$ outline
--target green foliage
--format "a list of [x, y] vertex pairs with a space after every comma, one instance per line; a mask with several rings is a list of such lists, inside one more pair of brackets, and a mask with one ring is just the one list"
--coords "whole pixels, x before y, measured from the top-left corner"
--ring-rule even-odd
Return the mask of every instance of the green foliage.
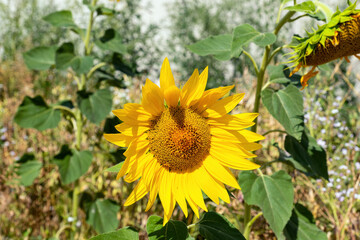
[[[292, 136], [287, 135], [285, 141], [285, 147], [286, 151], [290, 153], [292, 157], [290, 160], [298, 170], [305, 172], [309, 176], [316, 178], [322, 177], [328, 180], [327, 162], [326, 153], [322, 147], [318, 145], [315, 139], [307, 133], [309, 131], [304, 131], [301, 138], [300, 142]], [[297, 167], [297, 164], [299, 164], [303, 167]]]
[[232, 35], [226, 34], [214, 36], [199, 41], [193, 44], [188, 46], [188, 49], [194, 53], [201, 55], [199, 56], [213, 55], [216, 59], [224, 61], [228, 60], [234, 57], [237, 58], [242, 52], [244, 47], [246, 47], [250, 42], [254, 42], [256, 44], [261, 47], [272, 44], [276, 41], [276, 36], [272, 33], [261, 33], [257, 31], [251, 26], [248, 24], [243, 24], [235, 28]]
[[39, 175], [42, 167], [42, 163], [38, 161], [36, 161], [34, 155], [24, 154], [26, 155], [23, 155], [19, 162], [21, 164], [20, 165], [17, 169], [17, 174], [20, 178], [19, 180], [21, 185], [25, 186], [29, 186], [33, 184], [33, 182]]
[[[88, 211], [88, 217], [87, 222], [99, 233], [104, 233], [108, 232], [113, 231], [117, 228], [119, 224], [119, 220], [117, 218], [117, 213], [120, 208], [117, 204], [112, 203], [109, 199], [98, 199], [92, 203]], [[121, 234], [127, 237], [133, 237], [135, 233], [127, 231], [122, 231]], [[112, 233], [110, 236], [113, 237]], [[104, 238], [99, 238], [102, 239]]]
[[37, 96], [33, 98], [26, 96], [21, 104], [18, 109], [14, 118], [14, 121], [22, 127], [27, 128], [34, 128], [40, 131], [51, 128], [55, 128], [58, 124], [60, 120], [60, 111], [52, 107], [47, 105], [44, 100], [41, 96]]
[[105, 170], [106, 171], [111, 172], [115, 172], [115, 173], [119, 172], [124, 162], [121, 162]]
[[93, 57], [89, 56], [85, 56], [81, 57], [75, 55], [73, 43], [69, 42], [63, 44], [57, 49], [56, 54], [55, 63], [56, 61], [56, 68], [60, 70], [65, 70], [69, 67], [73, 67], [71, 68], [78, 74], [82, 74], [86, 73], [90, 70], [93, 65]]
[[125, 240], [138, 240], [139, 238], [139, 233], [134, 230], [131, 228], [127, 227], [118, 230], [114, 232], [104, 233], [91, 238], [89, 239], [92, 240], [120, 240], [118, 239]]
[[98, 124], [103, 120], [104, 120], [111, 110], [112, 104], [112, 97], [111, 93], [109, 89], [99, 89], [98, 91], [92, 92], [79, 91], [78, 94], [78, 99], [79, 107], [82, 113], [92, 122], [96, 124]]
[[293, 136], [297, 139], [300, 139], [304, 129], [303, 114], [303, 100], [302, 95], [298, 89], [291, 84], [284, 89], [277, 91], [267, 88], [263, 90], [261, 94], [262, 100], [264, 105], [272, 116], [279, 121], [288, 133]]
[[163, 224], [163, 220], [160, 216], [151, 215], [147, 221], [146, 230], [148, 234], [149, 240], [181, 240], [190, 239], [188, 238], [189, 236], [188, 231], [186, 226], [185, 223], [178, 221], [170, 220], [164, 227]]
[[63, 145], [59, 154], [54, 157], [54, 163], [58, 165], [61, 178], [63, 184], [68, 184], [73, 182], [78, 179], [84, 174], [86, 173], [90, 166], [92, 161], [92, 156], [91, 152], [87, 151], [78, 151], [74, 149], [69, 149], [68, 145]]
[[123, 45], [122, 40], [122, 39], [117, 31], [116, 31], [112, 28], [108, 29], [107, 29], [104, 34], [99, 40], [95, 41], [95, 44], [100, 48], [104, 50], [108, 50], [114, 52], [116, 52], [122, 54], [128, 53], [125, 45]]
[[218, 60], [222, 60], [224, 61], [228, 60], [232, 57], [238, 57], [239, 53], [237, 56], [232, 56], [231, 50], [232, 40], [232, 35], [228, 34], [222, 34], [224, 35], [212, 36], [210, 37], [200, 41], [188, 46], [188, 49], [193, 52], [201, 56], [212, 55]]
[[68, 10], [64, 10], [60, 11], [54, 12], [42, 18], [45, 20], [45, 21], [56, 27], [68, 27], [77, 28], [77, 25], [74, 23], [72, 15], [72, 12]]
[[313, 1], [307, 1], [300, 3], [293, 6], [291, 6], [287, 7], [284, 9], [292, 11], [303, 12], [311, 14], [315, 14], [316, 8], [316, 7]]
[[46, 47], [40, 46], [42, 47], [37, 47], [30, 50], [24, 53], [23, 55], [26, 66], [30, 69], [35, 70], [46, 70], [50, 68], [51, 66], [55, 64], [55, 55], [56, 47], [54, 46]]
[[324, 240], [328, 239], [326, 234], [318, 228], [315, 224], [315, 222], [311, 212], [306, 208], [302, 205], [297, 203], [293, 209], [291, 217], [284, 230], [284, 234], [287, 240], [310, 240], [308, 239]]
[[291, 178], [288, 174], [281, 170], [270, 176], [262, 175], [258, 176], [252, 172], [246, 171], [241, 172], [238, 177], [238, 181], [242, 189], [246, 203], [249, 204], [259, 206], [261, 209], [265, 218], [269, 223], [271, 228], [279, 239], [282, 235], [282, 231], [290, 218], [293, 204], [294, 194], [293, 186], [291, 182]]
[[240, 231], [231, 224], [226, 218], [219, 214], [215, 212], [206, 212], [196, 225], [198, 225], [200, 234], [204, 237], [209, 240], [215, 240], [219, 239], [228, 240], [245, 240], [244, 236], [240, 233]]
[[269, 82], [274, 83], [286, 84], [290, 82], [290, 79], [286, 77], [284, 73], [284, 69], [286, 69], [286, 66], [281, 64], [282, 65], [273, 66], [275, 65], [269, 65], [268, 68], [269, 78]]

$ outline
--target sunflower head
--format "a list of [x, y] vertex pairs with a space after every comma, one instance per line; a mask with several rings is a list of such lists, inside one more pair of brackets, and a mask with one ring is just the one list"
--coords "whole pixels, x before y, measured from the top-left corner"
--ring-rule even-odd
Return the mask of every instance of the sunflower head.
[[356, 1], [343, 11], [337, 10], [332, 16], [328, 23], [320, 26], [312, 33], [307, 32], [307, 37], [302, 38], [298, 37], [294, 37], [297, 44], [290, 47], [293, 49], [292, 57], [288, 63], [293, 63], [293, 66], [317, 66], [331, 61], [335, 59], [360, 53], [360, 44], [357, 45], [355, 50], [353, 44], [355, 39], [359, 39], [360, 35], [360, 19], [359, 17], [360, 9], [355, 9], [356, 5]]
[[125, 205], [132, 204], [148, 194], [147, 211], [154, 203], [158, 194], [164, 209], [164, 226], [170, 218], [177, 202], [186, 217], [188, 213], [187, 203], [199, 218], [198, 206], [207, 212], [202, 193], [203, 192], [218, 205], [219, 198], [226, 202], [231, 201], [224, 185], [225, 184], [235, 188], [240, 188], [230, 169], [251, 170], [260, 166], [246, 159], [257, 156], [250, 152], [258, 149], [262, 146], [256, 142], [264, 137], [245, 129], [254, 124], [253, 120], [257, 117], [257, 113], [243, 113], [235, 115], [228, 114], [240, 101], [245, 94], [237, 94], [223, 98], [234, 86], [222, 87], [205, 91], [208, 74], [208, 67], [200, 75], [197, 68], [181, 90], [176, 86], [167, 57], [163, 63], [160, 74], [160, 87], [147, 79], [142, 91], [142, 104], [128, 103], [121, 109], [112, 111], [123, 123], [116, 126], [119, 134], [105, 134], [104, 137], [109, 141], [119, 146], [127, 147], [125, 161], [116, 178], [125, 177], [125, 181], [130, 182], [139, 180], [135, 188], [126, 201]]

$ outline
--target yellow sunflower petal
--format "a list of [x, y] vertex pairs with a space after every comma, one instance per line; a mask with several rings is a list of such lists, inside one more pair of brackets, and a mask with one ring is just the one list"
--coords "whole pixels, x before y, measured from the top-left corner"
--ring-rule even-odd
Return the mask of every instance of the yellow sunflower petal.
[[174, 177], [174, 182], [173, 193], [175, 197], [175, 198], [183, 212], [186, 218], [188, 216], [187, 203], [186, 205], [185, 194], [183, 188], [183, 174], [176, 174]]
[[239, 189], [241, 188], [233, 175], [230, 170], [219, 163], [219, 161], [215, 160], [212, 156], [208, 156], [206, 160], [203, 163], [203, 164], [205, 168], [209, 173], [213, 177], [229, 186]]
[[178, 105], [179, 100], [180, 90], [174, 85], [166, 89], [164, 92], [165, 99], [168, 105], [169, 106], [174, 107]]
[[197, 183], [203, 191], [211, 200], [217, 204], [219, 204], [219, 198], [227, 200], [229, 198], [226, 189], [222, 186], [212, 177], [209, 174], [205, 169], [204, 167], [200, 167], [194, 171], [194, 175], [197, 182]]
[[249, 121], [251, 122], [260, 114], [256, 113], [242, 113], [233, 115], [232, 116], [242, 121]]
[[130, 195], [126, 201], [125, 200], [124, 206], [128, 206], [134, 203], [142, 198], [146, 195], [148, 191], [145, 185], [141, 180], [140, 180]]
[[218, 101], [202, 113], [203, 116], [209, 118], [219, 118], [225, 115], [236, 107], [239, 102], [241, 101], [245, 94], [243, 93], [239, 93], [241, 94], [236, 94], [225, 98]]
[[145, 164], [153, 158], [152, 154], [150, 153], [146, 154], [146, 153], [138, 157], [136, 157], [136, 161], [131, 165], [127, 175], [126, 176], [124, 180], [127, 182], [132, 182], [138, 180], [142, 175]]
[[196, 108], [198, 112], [203, 112], [206, 108], [211, 107], [214, 103], [215, 105], [216, 101], [222, 97], [230, 91], [234, 86], [233, 84], [232, 86], [220, 87], [213, 89], [208, 90], [204, 92], [202, 96], [199, 100], [195, 105], [195, 110]]
[[160, 72], [160, 87], [163, 93], [166, 89], [167, 89], [172, 86], [175, 86], [175, 82], [170, 66], [168, 59], [169, 58], [165, 58], [162, 65]]
[[249, 127], [253, 126], [256, 123], [249, 121], [243, 120], [239, 118], [232, 115], [225, 115], [224, 117], [218, 118], [208, 119], [208, 123], [211, 127], [215, 127], [232, 130], [242, 130]]
[[174, 199], [174, 197], [172, 193], [171, 186], [172, 178], [171, 180], [172, 175], [169, 171], [165, 171], [164, 174], [163, 178], [161, 183], [157, 183], [160, 184], [159, 195], [160, 199], [164, 209], [165, 215], [169, 213], [171, 210], [171, 204]]
[[239, 145], [243, 148], [249, 151], [255, 151], [262, 148], [262, 145], [257, 143], [240, 143]]
[[206, 86], [208, 75], [208, 67], [206, 67], [200, 75], [199, 77], [197, 68], [192, 75], [186, 83], [182, 89], [181, 94], [181, 106], [187, 106], [189, 107], [193, 105], [200, 99], [204, 92]]
[[115, 115], [121, 120], [125, 123], [131, 125], [149, 126], [149, 120], [151, 119], [151, 115], [148, 113], [145, 114], [145, 110], [144, 112], [130, 111], [123, 109], [118, 109], [112, 111], [114, 115]]
[[143, 174], [143, 178], [146, 179], [150, 179], [148, 186], [148, 189], [150, 189], [149, 199], [146, 207], [145, 211], [147, 211], [151, 208], [155, 201], [157, 195], [159, 191], [160, 186], [159, 182], [160, 183], [163, 177], [165, 169], [164, 168], [160, 168], [158, 163], [155, 161], [153, 161], [153, 162], [148, 169], [150, 170], [146, 172], [148, 172], [152, 171], [154, 174], [150, 177]]
[[[224, 165], [231, 168], [241, 170], [251, 170], [259, 168], [260, 166], [246, 159], [245, 158], [247, 154], [246, 154], [244, 150], [238, 150], [234, 147], [228, 147], [228, 145], [220, 144], [216, 144], [212, 143], [210, 150], [210, 155], [214, 158], [219, 161]], [[253, 156], [257, 156], [256, 155], [249, 153]]]
[[145, 110], [155, 116], [160, 115], [164, 109], [164, 97], [163, 93], [159, 87], [154, 83], [148, 79], [146, 79], [146, 82], [142, 89], [142, 94], [143, 96], [142, 101], [142, 105]]
[[245, 143], [250, 142], [254, 142], [259, 141], [264, 139], [266, 138], [259, 134], [257, 134], [248, 130], [233, 131], [233, 130], [226, 129], [215, 127], [214, 127], [210, 129], [210, 130], [212, 137], [225, 141], [238, 142]]
[[121, 134], [128, 136], [138, 136], [142, 134], [146, 131], [150, 129], [148, 126], [132, 126], [128, 124], [124, 123], [122, 123], [115, 126], [115, 127], [117, 131], [121, 132]]
[[193, 172], [191, 173], [186, 173], [185, 179], [187, 190], [187, 198], [190, 198], [194, 203], [205, 211], [208, 211], [203, 198], [200, 187], [199, 188], [198, 184], [193, 184], [196, 183]]
[[195, 69], [191, 76], [190, 77], [181, 90], [180, 95], [180, 103], [182, 107], [184, 107], [188, 106], [189, 100], [189, 99], [191, 96], [191, 91], [193, 91], [192, 85], [196, 86], [194, 85], [198, 82], [199, 74], [198, 69]]
[[129, 146], [132, 141], [133, 141], [133, 137], [130, 137], [123, 134], [105, 134], [103, 135], [106, 140], [118, 146], [124, 147]]

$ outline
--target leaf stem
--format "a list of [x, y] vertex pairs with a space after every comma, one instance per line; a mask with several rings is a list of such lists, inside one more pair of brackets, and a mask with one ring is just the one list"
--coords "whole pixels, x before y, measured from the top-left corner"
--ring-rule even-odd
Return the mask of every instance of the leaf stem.
[[261, 135], [265, 136], [271, 133], [276, 132], [287, 134], [287, 132], [283, 130], [277, 129], [272, 129], [274, 130], [270, 130], [266, 132], [263, 134]]
[[251, 219], [251, 221], [249, 221], [245, 228], [244, 233], [245, 236], [249, 236], [250, 235], [250, 231], [251, 227], [256, 220], [261, 216], [263, 215], [263, 212], [259, 212], [258, 214]]
[[243, 53], [251, 60], [254, 67], [254, 69], [257, 76], [259, 73], [258, 67], [254, 59], [247, 51], [243, 50]]
[[52, 109], [57, 109], [62, 110], [68, 113], [74, 118], [76, 119], [76, 117], [73, 111], [69, 108], [65, 106], [60, 105], [56, 105], [52, 107], [54, 108]]

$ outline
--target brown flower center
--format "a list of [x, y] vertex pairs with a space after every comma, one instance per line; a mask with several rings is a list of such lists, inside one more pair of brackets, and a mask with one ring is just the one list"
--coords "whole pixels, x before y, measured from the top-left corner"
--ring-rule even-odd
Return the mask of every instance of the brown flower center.
[[209, 154], [211, 136], [209, 126], [204, 118], [192, 110], [178, 106], [166, 109], [159, 117], [152, 121], [152, 126], [148, 134], [149, 143], [151, 152], [162, 166], [167, 168], [170, 171], [182, 172], [190, 170], [200, 164]]

